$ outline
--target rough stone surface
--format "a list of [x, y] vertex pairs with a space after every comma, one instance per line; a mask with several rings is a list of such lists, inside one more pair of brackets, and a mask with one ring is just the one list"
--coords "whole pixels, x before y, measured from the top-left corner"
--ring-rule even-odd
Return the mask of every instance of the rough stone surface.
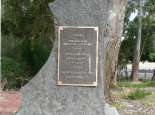
[[57, 39], [56, 39], [54, 47], [49, 58], [38, 74], [24, 87], [21, 89], [22, 95], [22, 106], [21, 110], [16, 115], [105, 115], [105, 110], [104, 87], [104, 70], [105, 50], [107, 45], [108, 35], [107, 28], [110, 18], [108, 18], [109, 14], [108, 13], [113, 0], [55, 0], [53, 3], [49, 4], [51, 10], [55, 17], [55, 23], [56, 35], [57, 33], [57, 26], [61, 25], [66, 26], [99, 26], [99, 65], [98, 86], [93, 88], [91, 87], [75, 87], [69, 86], [61, 87], [56, 85], [57, 83]]

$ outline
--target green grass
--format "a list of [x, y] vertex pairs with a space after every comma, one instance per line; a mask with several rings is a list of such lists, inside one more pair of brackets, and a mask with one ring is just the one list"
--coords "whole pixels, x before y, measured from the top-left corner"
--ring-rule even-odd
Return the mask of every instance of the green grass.
[[144, 90], [140, 89], [136, 89], [135, 91], [128, 94], [127, 99], [135, 100], [142, 99], [149, 95], [151, 95], [151, 93], [147, 92]]
[[120, 87], [127, 87], [140, 88], [151, 87], [155, 87], [155, 81], [144, 81], [141, 83], [137, 83], [137, 84], [130, 81], [122, 81], [118, 82], [117, 86]]

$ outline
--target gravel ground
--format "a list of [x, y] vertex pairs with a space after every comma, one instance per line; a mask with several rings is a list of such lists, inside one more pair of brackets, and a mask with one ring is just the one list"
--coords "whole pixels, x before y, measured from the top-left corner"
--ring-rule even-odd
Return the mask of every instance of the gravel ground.
[[146, 88], [144, 89], [152, 93], [148, 96], [142, 99], [136, 100], [132, 100], [123, 98], [122, 96], [123, 94], [123, 96], [128, 94], [131, 90], [134, 90], [130, 88], [125, 88], [120, 90], [120, 88], [118, 91], [118, 89], [112, 92], [114, 100], [113, 98], [113, 106], [115, 106], [118, 110], [120, 114], [121, 115], [155, 115], [155, 87], [151, 88]]

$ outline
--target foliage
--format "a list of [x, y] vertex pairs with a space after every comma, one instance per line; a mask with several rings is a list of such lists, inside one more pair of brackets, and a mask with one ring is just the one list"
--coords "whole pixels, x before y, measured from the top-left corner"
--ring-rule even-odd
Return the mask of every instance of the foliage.
[[[155, 0], [150, 0], [147, 2], [146, 3], [143, 9], [143, 22], [142, 20], [143, 25], [141, 26], [143, 26], [142, 31], [142, 37], [141, 52], [141, 60], [142, 60], [146, 61], [144, 60], [152, 61], [149, 56], [150, 54], [154, 52], [155, 53], [154, 43], [155, 39], [154, 35], [155, 33], [155, 17], [154, 13], [155, 15], [154, 9], [155, 11]], [[147, 7], [148, 6], [150, 7]]]
[[[141, 61], [145, 61], [146, 60], [151, 61], [155, 61], [151, 59], [153, 57], [149, 56], [153, 54], [151, 53], [155, 53], [154, 45], [155, 37], [155, 17], [155, 11], [154, 13], [155, 7], [155, 0], [147, 0], [145, 4], [144, 5], [143, 9], [142, 32], [142, 36], [141, 53]], [[125, 19], [124, 26], [124, 32], [123, 34], [125, 39], [122, 42], [119, 55], [119, 66], [123, 66], [124, 67], [130, 61], [132, 61], [134, 48], [134, 45], [136, 41], [137, 33], [137, 17], [135, 17], [135, 19], [131, 21], [132, 20], [129, 20], [130, 15], [137, 10], [137, 4], [136, 0], [132, 0], [131, 2], [130, 0], [127, 6]]]
[[140, 89], [136, 89], [135, 91], [130, 93], [131, 94], [128, 94], [127, 98], [130, 99], [135, 100], [144, 98], [149, 95], [151, 94], [151, 93], [144, 91], [146, 90]]
[[46, 61], [49, 55], [51, 50], [48, 46], [42, 44], [44, 44], [43, 38], [39, 37], [34, 41], [33, 48], [32, 50], [32, 48], [31, 41], [28, 39], [23, 39], [23, 42], [21, 44], [21, 50], [20, 54], [21, 54], [22, 61], [26, 63], [32, 71], [31, 70], [32, 75], [35, 75], [42, 66]]
[[14, 58], [2, 57], [2, 65], [1, 69], [3, 77], [2, 78], [3, 88], [6, 89], [14, 88], [15, 89], [19, 87], [21, 87], [21, 82], [23, 82], [23, 83], [27, 81], [25, 80], [29, 78], [27, 77], [26, 79], [23, 75], [22, 77], [23, 73], [26, 74], [26, 72], [24, 72], [24, 70], [25, 68], [23, 63], [20, 63], [16, 60]]
[[149, 56], [150, 60], [155, 62], [155, 51], [154, 53], [150, 53]]
[[[49, 9], [48, 4], [48, 3], [54, 1], [52, 0], [28, 0], [24, 1], [20, 0], [2, 0], [2, 25], [1, 23], [2, 29], [2, 58], [3, 56], [2, 63], [2, 80], [3, 80], [7, 79], [8, 83], [7, 83], [6, 87], [16, 88], [20, 88], [22, 83], [20, 80], [15, 81], [20, 77], [22, 79], [28, 79], [28, 80], [34, 76], [46, 61], [50, 53], [53, 43], [55, 37], [54, 34], [54, 30], [53, 17]], [[16, 72], [14, 71], [17, 70]]]

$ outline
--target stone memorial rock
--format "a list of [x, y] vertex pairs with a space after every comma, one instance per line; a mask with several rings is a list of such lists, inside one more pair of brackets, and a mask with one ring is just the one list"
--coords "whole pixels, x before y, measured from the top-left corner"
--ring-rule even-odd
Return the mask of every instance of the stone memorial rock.
[[[67, 76], [73, 79], [67, 79], [65, 75], [69, 75], [67, 73], [60, 76], [60, 83], [58, 77], [58, 68], [60, 68], [60, 71], [66, 72], [64, 69], [67, 65], [64, 67], [65, 60], [64, 56], [63, 52], [65, 52], [68, 47], [64, 47], [61, 52], [63, 55], [61, 58], [61, 64], [57, 64], [60, 60], [58, 55], [59, 55], [58, 51], [59, 49], [58, 40], [57, 38], [55, 42], [54, 47], [46, 63], [34, 78], [25, 86], [21, 89], [22, 97], [22, 106], [17, 115], [106, 115], [104, 114], [111, 115], [108, 111], [107, 106], [105, 107], [105, 103], [104, 88], [104, 72], [105, 56], [107, 41], [109, 36], [108, 32], [112, 30], [108, 28], [110, 20], [114, 17], [115, 13], [112, 12], [111, 8], [115, 4], [110, 0], [55, 0], [54, 2], [49, 4], [49, 6], [55, 18], [55, 29], [57, 37], [58, 38], [59, 26], [88, 27], [98, 27], [98, 58], [95, 57], [96, 53], [95, 49], [97, 44], [95, 44], [96, 40], [95, 33], [90, 34], [88, 40], [92, 35], [92, 51], [88, 54], [90, 54], [94, 62], [91, 68], [93, 73], [96, 72], [97, 76], [97, 81], [92, 86], [86, 85], [87, 86], [79, 85], [62, 85], [65, 84], [93, 84], [94, 79], [94, 75], [89, 79], [89, 74], [79, 74], [83, 76], [81, 79], [75, 80], [72, 72], [71, 76]], [[66, 34], [62, 35], [62, 39], [64, 44], [65, 36], [69, 37], [78, 31], [82, 32], [83, 31], [83, 35], [88, 33], [90, 31], [80, 30], [79, 29], [75, 30], [75, 32], [72, 28], [68, 34], [66, 30]], [[89, 69], [87, 60], [85, 65], [81, 67]], [[113, 113], [112, 115], [115, 115], [111, 108], [110, 109], [110, 113]], [[79, 59], [88, 59], [86, 56]], [[97, 64], [98, 71], [96, 71], [96, 62]], [[95, 52], [95, 54], [91, 54], [91, 52]], [[74, 59], [73, 57], [68, 57], [72, 59], [69, 60]], [[76, 61], [70, 62], [69, 63], [73, 63]], [[67, 44], [71, 42], [65, 42]], [[60, 47], [64, 45], [62, 43]], [[90, 70], [84, 70], [85, 72]], [[87, 79], [83, 79], [84, 76]], [[79, 71], [73, 71], [76, 72], [81, 72]], [[81, 48], [80, 46], [76, 48]], [[71, 69], [67, 69], [67, 71]], [[90, 30], [92, 32], [94, 31]], [[60, 65], [60, 67], [57, 66]]]

